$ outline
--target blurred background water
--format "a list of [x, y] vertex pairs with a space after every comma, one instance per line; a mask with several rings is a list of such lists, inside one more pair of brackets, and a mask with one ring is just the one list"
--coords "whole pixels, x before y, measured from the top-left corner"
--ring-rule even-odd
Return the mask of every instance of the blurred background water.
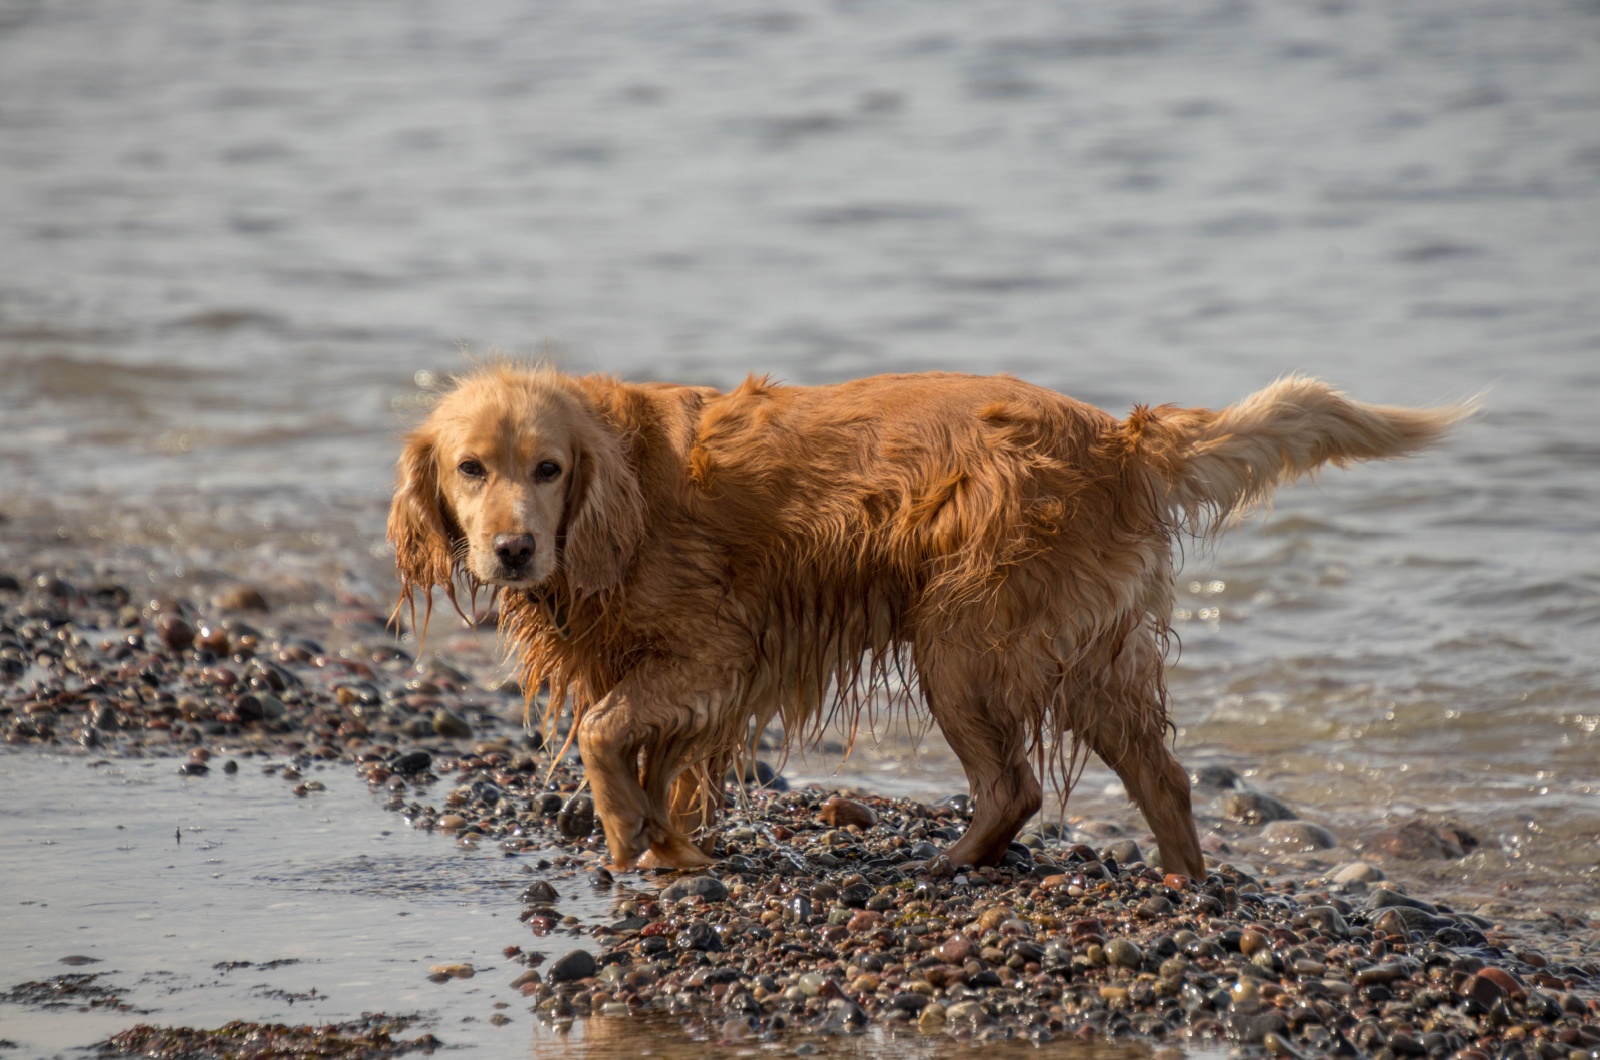
[[1600, 902], [1600, 559], [1600, 7], [1593, 0], [1229, 2], [511, 3], [0, 2], [0, 509], [10, 520], [12, 567], [49, 564], [51, 534], [147, 562], [163, 578], [200, 566], [246, 571], [331, 562], [382, 597], [391, 591], [382, 528], [399, 432], [417, 417], [425, 385], [464, 365], [462, 350], [552, 354], [565, 369], [728, 386], [753, 370], [801, 384], [924, 368], [1013, 373], [1123, 413], [1135, 402], [1223, 405], [1293, 369], [1326, 376], [1365, 400], [1419, 404], [1488, 392], [1485, 413], [1442, 449], [1406, 463], [1328, 474], [1186, 565], [1172, 691], [1186, 757], [1232, 763], [1318, 819], [1357, 828], [1418, 808], [1459, 815], [1491, 841], [1452, 873], [1559, 885]]

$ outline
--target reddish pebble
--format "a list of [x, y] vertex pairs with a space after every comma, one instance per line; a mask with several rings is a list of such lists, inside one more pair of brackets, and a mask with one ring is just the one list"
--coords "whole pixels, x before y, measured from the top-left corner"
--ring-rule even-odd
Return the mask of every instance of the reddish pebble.
[[195, 640], [199, 647], [210, 651], [220, 657], [230, 654], [230, 642], [228, 633], [215, 623], [209, 623], [201, 626], [197, 632]]
[[1527, 991], [1519, 979], [1507, 971], [1498, 967], [1491, 966], [1482, 969], [1476, 974], [1493, 982], [1508, 994], [1514, 997], [1524, 997]]
[[1183, 891], [1188, 889], [1192, 882], [1188, 876], [1177, 873], [1168, 873], [1163, 878], [1163, 882], [1165, 886], [1173, 890]]
[[837, 797], [828, 800], [821, 809], [820, 818], [824, 823], [837, 828], [847, 827], [852, 825], [864, 828], [871, 828], [876, 822], [876, 816], [872, 810], [862, 804], [841, 798]]
[[949, 938], [937, 948], [936, 953], [940, 960], [953, 964], [961, 964], [976, 954], [977, 946], [972, 940], [961, 934], [957, 934]]
[[853, 914], [847, 925], [848, 930], [853, 933], [868, 931], [877, 927], [883, 922], [883, 917], [880, 912], [869, 910], [859, 910]]

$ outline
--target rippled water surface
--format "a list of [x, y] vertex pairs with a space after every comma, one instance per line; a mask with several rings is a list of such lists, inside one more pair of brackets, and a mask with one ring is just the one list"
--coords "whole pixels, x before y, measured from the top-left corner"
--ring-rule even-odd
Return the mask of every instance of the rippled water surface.
[[[996, 3], [390, 4], [21, 3], [0, 4], [0, 498], [14, 533], [0, 557], [18, 573], [50, 564], [49, 532], [172, 571], [336, 569], [386, 592], [382, 523], [398, 431], [417, 414], [421, 382], [462, 365], [459, 349], [552, 350], [566, 368], [730, 386], [752, 370], [804, 384], [922, 367], [1011, 372], [1123, 412], [1135, 402], [1225, 403], [1292, 369], [1323, 374], [1366, 400], [1419, 404], [1487, 392], [1485, 413], [1441, 450], [1403, 464], [1329, 473], [1186, 565], [1172, 692], [1185, 755], [1233, 764], [1316, 819], [1355, 832], [1417, 809], [1456, 814], [1491, 840], [1455, 876], [1528, 881], [1600, 905], [1600, 561], [1600, 7], [1584, 2]], [[924, 789], [958, 785], [938, 753], [906, 775]]]

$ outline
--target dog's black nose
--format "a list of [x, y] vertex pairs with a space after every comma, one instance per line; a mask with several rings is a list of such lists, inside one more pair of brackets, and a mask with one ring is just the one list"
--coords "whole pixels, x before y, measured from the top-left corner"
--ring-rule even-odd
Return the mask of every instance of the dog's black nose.
[[494, 550], [501, 563], [508, 568], [516, 568], [525, 565], [535, 552], [535, 541], [530, 533], [496, 535], [494, 542]]

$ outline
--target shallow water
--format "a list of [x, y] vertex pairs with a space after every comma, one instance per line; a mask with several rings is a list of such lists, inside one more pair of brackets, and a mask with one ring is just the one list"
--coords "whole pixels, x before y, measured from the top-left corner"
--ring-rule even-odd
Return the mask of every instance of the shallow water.
[[[1593, 546], [1600, 527], [1600, 298], [1600, 9], [1591, 3], [1031, 4], [769, 6], [722, 1], [619, 9], [582, 4], [244, 5], [11, 5], [0, 33], [0, 501], [12, 521], [0, 562], [20, 573], [52, 563], [52, 533], [166, 581], [216, 569], [265, 580], [300, 575], [390, 591], [381, 530], [398, 431], [416, 416], [427, 381], [464, 363], [455, 348], [554, 349], [565, 367], [730, 386], [751, 370], [805, 384], [921, 367], [1012, 372], [1122, 412], [1138, 401], [1223, 405], [1290, 369], [1321, 373], [1365, 399], [1419, 404], [1487, 392], [1484, 414], [1440, 450], [1404, 464], [1331, 472], [1186, 565], [1172, 693], [1184, 756], [1233, 764], [1316, 819], [1354, 836], [1413, 808], [1458, 815], [1491, 842], [1466, 862], [1427, 870], [1465, 889], [1505, 883], [1600, 906], [1600, 569]], [[862, 775], [936, 793], [960, 787], [948, 757], [869, 762]], [[1090, 777], [1076, 798], [1089, 812], [1123, 812], [1105, 777]]]
[[[0, 755], [0, 878], [6, 945], [0, 948], [0, 993], [63, 975], [92, 974], [124, 1007], [40, 1006], [0, 1002], [0, 1026], [7, 1057], [70, 1056], [137, 1023], [213, 1028], [233, 1020], [294, 1024], [349, 1021], [369, 1012], [421, 1017], [395, 1037], [433, 1033], [450, 1054], [545, 1057], [700, 1056], [718, 1040], [716, 1032], [668, 1018], [541, 1021], [510, 983], [524, 968], [501, 953], [510, 944], [559, 956], [575, 948], [596, 949], [586, 928], [616, 920], [615, 904], [634, 893], [621, 885], [602, 892], [586, 879], [540, 873], [537, 851], [507, 858], [495, 845], [467, 846], [412, 829], [341, 767], [306, 774], [327, 788], [297, 799], [284, 779], [259, 760], [242, 759], [239, 773], [179, 777], [174, 761]], [[841, 1058], [894, 1054], [959, 1057], [970, 1050], [943, 1037], [877, 1029], [858, 1038], [824, 1036], [808, 1040], [817, 1056]], [[554, 878], [562, 914], [578, 917], [581, 925], [534, 938], [517, 920], [517, 893], [537, 878]], [[1150, 1054], [1143, 1046], [1067, 1044], [1083, 1060], [1125, 1060]], [[427, 978], [431, 964], [470, 962], [478, 974], [437, 984]], [[754, 1041], [723, 1043], [722, 1056], [764, 1056], [777, 1047]], [[1035, 1047], [1022, 1042], [986, 1047], [1031, 1056]]]

